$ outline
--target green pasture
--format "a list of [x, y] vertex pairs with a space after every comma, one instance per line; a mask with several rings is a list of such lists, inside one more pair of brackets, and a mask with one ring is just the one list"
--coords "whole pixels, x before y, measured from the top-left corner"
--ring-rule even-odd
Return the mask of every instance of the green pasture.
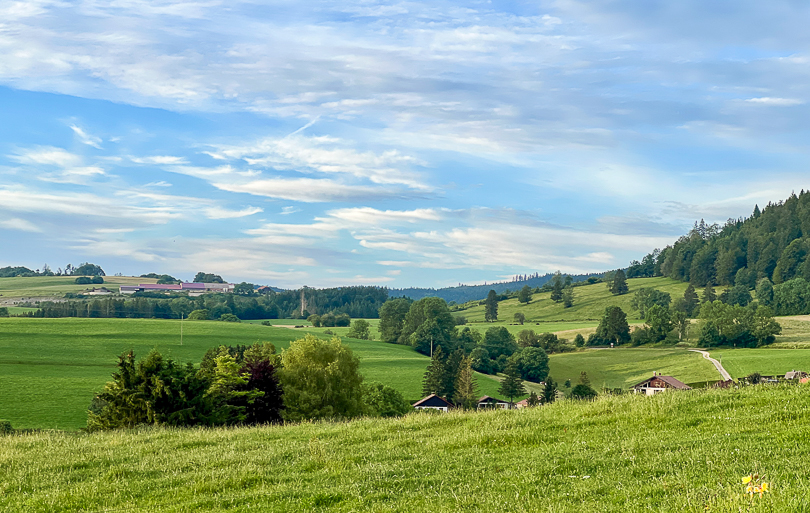
[[586, 372], [594, 388], [598, 390], [604, 387], [626, 389], [652, 376], [654, 371], [674, 377], [685, 383], [719, 380], [720, 376], [712, 364], [705, 359], [700, 354], [677, 348], [668, 349], [654, 348], [621, 348], [609, 349], [589, 349], [584, 351], [551, 355], [549, 359], [550, 375], [560, 386], [570, 378], [573, 387], [579, 382], [580, 372]]
[[6, 307], [8, 310], [9, 315], [17, 315], [39, 310], [37, 308], [19, 307], [9, 306], [11, 307]]
[[22, 277], [0, 278], [0, 301], [8, 299], [41, 298], [48, 296], [62, 296], [66, 293], [79, 293], [93, 287], [106, 287], [116, 292], [121, 285], [135, 285], [143, 283], [156, 283], [155, 279], [132, 277], [108, 276], [104, 277], [104, 285], [75, 285], [76, 276], [53, 276], [51, 277]]
[[733, 378], [744, 377], [755, 372], [765, 375], [782, 375], [791, 370], [802, 370], [810, 373], [810, 349], [780, 349], [776, 348], [736, 349], [719, 348], [709, 350], [711, 357], [718, 359]]
[[[545, 321], [598, 321], [602, 316], [607, 306], [620, 306], [631, 319], [637, 319], [638, 313], [630, 305], [634, 292], [643, 287], [651, 287], [671, 294], [673, 300], [682, 296], [689, 284], [658, 276], [657, 278], [640, 278], [628, 280], [629, 293], [619, 296], [612, 295], [604, 283], [574, 287], [575, 296], [574, 305], [569, 308], [564, 308], [563, 304], [551, 301], [549, 292], [534, 294], [530, 304], [520, 304], [516, 298], [499, 302], [498, 318], [506, 322], [513, 322], [515, 312], [522, 312], [528, 322]], [[463, 315], [470, 321], [484, 321], [484, 305], [476, 305], [454, 313]], [[698, 289], [698, 293], [702, 295], [702, 289]]]
[[[810, 437], [806, 420], [810, 415], [810, 386], [783, 386], [664, 393], [653, 397], [629, 395], [601, 398], [593, 402], [560, 401], [549, 406], [523, 410], [437, 414], [414, 413], [399, 419], [364, 419], [341, 423], [310, 423], [272, 427], [217, 429], [149, 429], [95, 433], [39, 432], [0, 437], [0, 510], [50, 513], [119, 511], [300, 512], [517, 512], [579, 513], [585, 511], [616, 513], [679, 512], [691, 513], [810, 512]], [[740, 478], [756, 471], [770, 484], [764, 497], [746, 495]]]
[[[77, 429], [85, 426], [86, 410], [95, 393], [108, 381], [120, 354], [131, 349], [139, 356], [145, 356], [153, 347], [178, 361], [198, 363], [206, 350], [219, 345], [245, 345], [267, 341], [272, 342], [279, 350], [288, 346], [290, 341], [303, 337], [307, 331], [299, 329], [265, 327], [257, 324], [208, 321], [183, 321], [183, 344], [180, 345], [180, 320], [124, 319], [46, 319], [2, 318], [0, 322], [0, 418], [10, 420], [20, 428], [44, 428]], [[422, 379], [429, 360], [409, 347], [370, 341], [344, 339], [361, 361], [360, 370], [367, 381], [379, 381], [400, 390], [407, 400], [421, 399]], [[498, 381], [480, 374], [478, 380], [482, 394], [497, 395]]]
[[491, 323], [483, 322], [473, 322], [457, 327], [460, 329], [467, 327], [474, 329], [484, 334], [489, 328], [496, 327], [504, 327], [517, 338], [518, 334], [524, 330], [531, 330], [538, 334], [543, 333], [557, 333], [560, 337], [569, 339], [571, 343], [578, 332], [587, 338], [588, 333], [594, 332], [598, 325], [598, 321], [589, 321], [527, 322], [522, 325], [511, 322], [500, 321]]

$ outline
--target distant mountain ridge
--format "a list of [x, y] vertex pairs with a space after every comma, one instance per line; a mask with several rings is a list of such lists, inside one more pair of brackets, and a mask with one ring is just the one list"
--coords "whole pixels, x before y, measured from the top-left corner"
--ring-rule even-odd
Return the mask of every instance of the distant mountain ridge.
[[[531, 275], [520, 275], [509, 281], [482, 284], [478, 285], [462, 285], [437, 289], [431, 288], [415, 288], [389, 289], [389, 297], [399, 297], [404, 296], [416, 300], [426, 297], [439, 297], [449, 302], [463, 303], [469, 301], [484, 299], [490, 290], [495, 290], [499, 295], [507, 290], [513, 291], [518, 290], [524, 286], [528, 286], [532, 288], [541, 287], [552, 279], [555, 274], [549, 273], [542, 275], [537, 274]], [[591, 273], [589, 274], [571, 275], [574, 282], [584, 281], [591, 277], [601, 277], [605, 273]]]

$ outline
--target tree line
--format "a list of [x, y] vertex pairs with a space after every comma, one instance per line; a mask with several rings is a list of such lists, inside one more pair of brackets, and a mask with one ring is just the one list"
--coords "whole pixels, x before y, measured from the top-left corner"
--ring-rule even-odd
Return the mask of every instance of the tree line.
[[140, 425], [197, 426], [248, 425], [293, 422], [314, 419], [346, 419], [361, 416], [399, 416], [413, 409], [397, 390], [379, 383], [364, 383], [362, 375], [358, 372], [359, 362], [350, 349], [336, 337], [330, 340], [319, 339], [310, 334], [292, 343], [280, 356], [271, 343], [232, 347], [222, 346], [209, 350], [197, 367], [191, 363], [180, 364], [154, 350], [138, 362], [131, 351], [120, 356], [113, 378], [94, 399], [88, 411], [88, 430], [130, 428]]

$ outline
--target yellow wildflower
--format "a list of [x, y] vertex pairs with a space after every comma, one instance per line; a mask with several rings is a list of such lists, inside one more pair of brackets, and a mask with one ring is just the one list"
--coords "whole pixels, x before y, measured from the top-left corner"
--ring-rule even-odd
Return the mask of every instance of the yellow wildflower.
[[753, 476], [749, 475], [742, 478], [742, 484], [747, 484], [751, 482], [752, 481], [752, 477]]

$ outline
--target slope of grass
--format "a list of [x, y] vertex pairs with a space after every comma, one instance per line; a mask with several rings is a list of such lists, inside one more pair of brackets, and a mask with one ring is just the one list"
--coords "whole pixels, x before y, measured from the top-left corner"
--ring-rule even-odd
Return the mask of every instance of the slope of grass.
[[686, 383], [717, 380], [721, 377], [712, 364], [698, 353], [690, 352], [683, 349], [637, 348], [617, 348], [613, 349], [593, 349], [580, 352], [551, 355], [549, 359], [551, 377], [561, 385], [569, 378], [573, 386], [578, 383], [581, 372], [586, 372], [594, 388], [628, 388], [652, 376], [654, 371], [666, 375], [670, 375]]
[[[93, 397], [109, 379], [120, 354], [131, 349], [139, 356], [145, 356], [153, 347], [178, 361], [198, 363], [207, 349], [221, 345], [247, 345], [263, 341], [272, 342], [280, 350], [305, 334], [301, 330], [209, 321], [184, 321], [183, 345], [180, 345], [180, 321], [128, 319], [41, 319], [7, 318], [0, 320], [0, 418], [11, 420], [15, 426], [22, 428], [44, 428], [77, 429], [85, 426], [87, 408]], [[367, 381], [379, 381], [398, 389], [406, 399], [414, 401], [421, 398], [422, 379], [429, 359], [408, 347], [379, 342], [344, 339], [361, 361], [360, 371]], [[482, 394], [497, 396], [498, 381], [482, 375], [477, 378]]]
[[790, 370], [802, 370], [810, 373], [810, 350], [804, 349], [789, 349], [759, 348], [757, 349], [717, 349], [710, 350], [710, 355], [714, 358], [720, 360], [724, 368], [735, 378], [744, 377], [756, 371], [763, 375], [783, 375]]
[[[630, 319], [636, 319], [639, 314], [630, 305], [634, 292], [643, 287], [651, 287], [671, 294], [673, 300], [682, 296], [689, 284], [662, 277], [656, 278], [640, 278], [628, 280], [629, 293], [619, 296], [613, 296], [604, 283], [575, 287], [575, 300], [572, 308], [564, 308], [562, 303], [556, 303], [550, 300], [550, 292], [534, 294], [530, 304], [520, 304], [517, 299], [509, 299], [499, 303], [498, 318], [511, 323], [515, 313], [522, 312], [528, 321], [569, 321], [600, 320], [607, 306], [620, 306]], [[470, 321], [484, 321], [484, 306], [476, 305], [456, 313], [466, 317]], [[702, 295], [702, 288], [697, 292]]]
[[[395, 420], [367, 419], [344, 423], [317, 423], [276, 427], [198, 430], [155, 429], [87, 434], [44, 432], [0, 437], [0, 510], [55, 513], [80, 511], [345, 512], [584, 512], [781, 512], [810, 510], [810, 437], [805, 424], [810, 412], [810, 391], [806, 385], [666, 393], [654, 397], [632, 396], [609, 397], [589, 403], [563, 402], [527, 410], [436, 415], [414, 414]], [[763, 498], [745, 496], [741, 477], [753, 472], [762, 473], [772, 486]]]
[[62, 297], [66, 292], [79, 293], [91, 287], [106, 287], [116, 292], [120, 285], [136, 285], [142, 283], [156, 283], [155, 279], [132, 277], [108, 276], [104, 277], [104, 285], [81, 285], [75, 284], [76, 277], [66, 276], [54, 276], [52, 277], [26, 277], [0, 278], [0, 300], [27, 298], [42, 298], [48, 296]]

